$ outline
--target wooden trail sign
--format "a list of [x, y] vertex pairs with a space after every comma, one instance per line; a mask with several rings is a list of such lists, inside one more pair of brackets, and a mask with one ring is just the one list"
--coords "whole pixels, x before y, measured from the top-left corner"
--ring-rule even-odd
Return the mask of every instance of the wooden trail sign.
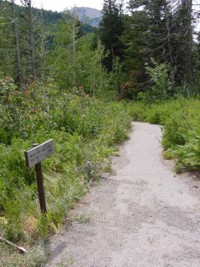
[[42, 169], [41, 161], [48, 157], [54, 153], [53, 140], [51, 139], [39, 145], [38, 144], [34, 144], [32, 149], [25, 151], [25, 153], [26, 163], [27, 167], [31, 167], [35, 165], [37, 182], [38, 191], [40, 206], [42, 213], [46, 213], [46, 204], [45, 197], [43, 180]]
[[33, 148], [25, 152], [26, 162], [27, 166], [30, 167], [31, 167], [42, 161], [46, 158], [53, 154], [54, 152], [53, 141], [51, 138], [50, 140], [43, 143], [39, 145], [34, 146]]

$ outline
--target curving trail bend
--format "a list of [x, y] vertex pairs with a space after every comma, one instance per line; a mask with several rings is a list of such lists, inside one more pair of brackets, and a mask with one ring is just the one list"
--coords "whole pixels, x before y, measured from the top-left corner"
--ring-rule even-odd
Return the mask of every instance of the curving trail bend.
[[98, 186], [93, 188], [82, 200], [77, 208], [73, 211], [71, 216], [81, 216], [86, 218], [85, 223], [74, 221], [57, 235], [51, 239], [48, 245], [49, 257], [47, 267], [63, 266], [82, 267], [153, 267], [161, 266], [168, 267], [200, 267], [200, 185], [198, 179], [188, 174], [177, 175], [172, 171], [171, 164], [162, 158], [161, 135], [161, 130], [159, 126], [135, 122], [129, 140], [120, 147], [120, 157], [113, 159], [114, 174], [104, 177]]

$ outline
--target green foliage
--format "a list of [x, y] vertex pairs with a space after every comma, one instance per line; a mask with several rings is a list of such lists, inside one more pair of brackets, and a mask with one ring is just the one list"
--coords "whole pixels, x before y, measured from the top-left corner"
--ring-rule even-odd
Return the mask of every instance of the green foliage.
[[16, 85], [14, 83], [13, 79], [10, 77], [5, 77], [0, 79], [0, 104], [2, 104], [8, 101], [9, 96], [16, 90]]
[[122, 4], [118, 4], [116, 0], [104, 0], [104, 3], [102, 11], [103, 15], [102, 20], [100, 23], [99, 31], [100, 39], [105, 48], [109, 53], [107, 57], [102, 61], [104, 65], [108, 71], [112, 71], [113, 67], [113, 63], [116, 56], [117, 57], [122, 61], [123, 57], [123, 45], [120, 39], [121, 35], [123, 34], [124, 28], [122, 9]]
[[132, 107], [129, 107], [129, 112], [134, 118], [138, 118], [153, 123], [164, 125], [163, 144], [165, 150], [165, 154], [167, 158], [172, 158], [172, 157], [177, 159], [177, 170], [179, 171], [182, 169], [196, 170], [200, 171], [200, 129], [199, 125], [200, 115], [200, 100], [198, 99], [178, 97], [177, 99], [167, 101], [155, 104], [149, 105], [145, 105], [142, 103], [132, 104]]
[[[43, 86], [35, 83], [25, 91], [19, 91], [12, 87], [12, 81], [9, 86], [2, 85], [4, 89], [4, 94], [9, 96], [6, 102], [1, 102], [0, 131], [0, 215], [4, 219], [1, 223], [1, 230], [7, 238], [16, 241], [23, 239], [25, 240], [39, 236], [46, 237], [50, 231], [54, 231], [62, 222], [63, 218], [76, 201], [87, 191], [88, 183], [92, 183], [100, 178], [100, 172], [107, 167], [105, 159], [116, 150], [115, 145], [126, 138], [131, 119], [127, 112], [124, 104], [103, 101], [87, 96], [78, 96], [79, 92], [71, 93], [61, 93], [54, 85], [50, 84]], [[41, 143], [51, 138], [54, 140], [55, 154], [43, 162], [44, 178], [48, 213], [46, 217], [40, 216], [35, 178], [34, 168], [28, 169], [25, 165], [24, 151], [30, 149], [33, 143]]]
[[0, 2], [0, 54], [0, 79], [3, 73], [4, 76], [8, 76], [15, 75], [15, 69], [16, 65], [15, 59], [14, 36], [13, 30], [12, 11], [11, 5], [12, 4], [7, 1], [4, 1]]
[[151, 81], [153, 84], [153, 85], [148, 93], [149, 100], [153, 101], [166, 100], [170, 95], [170, 84], [168, 80], [168, 67], [165, 63], [161, 64], [159, 64], [153, 61], [154, 67], [146, 66], [147, 72], [150, 77]]
[[96, 47], [94, 49], [95, 36], [93, 33], [81, 36], [80, 33], [80, 26], [78, 22], [77, 18], [71, 16], [71, 19], [69, 19], [69, 15], [59, 23], [56, 28], [54, 40], [54, 47], [47, 57], [47, 63], [49, 67], [49, 73], [52, 78], [56, 80], [57, 84], [64, 90], [70, 90], [79, 91], [80, 94], [84, 93], [91, 94], [97, 96], [102, 96], [106, 90], [108, 82], [108, 75], [101, 63], [105, 56], [104, 48], [100, 42], [101, 41], [97, 41]]
[[44, 252], [44, 245], [42, 244], [38, 245], [33, 248], [28, 248], [28, 253], [27, 253], [23, 255], [19, 254], [19, 252], [5, 244], [1, 242], [0, 245], [0, 252], [1, 266], [12, 267], [39, 267], [43, 266], [46, 260], [46, 256]]
[[[135, 94], [139, 91], [143, 92], [148, 90], [151, 88], [151, 84], [145, 68], [146, 64], [151, 65], [152, 58], [157, 62], [166, 65], [168, 70], [167, 73], [168, 79], [173, 86], [173, 88], [169, 88], [176, 94], [178, 90], [182, 93], [183, 83], [193, 85], [193, 65], [194, 67], [193, 58], [198, 63], [193, 54], [197, 46], [193, 40], [192, 13], [192, 1], [179, 1], [172, 7], [172, 1], [154, 0], [143, 1], [131, 0], [129, 2], [128, 8], [131, 15], [126, 16], [125, 23], [125, 28], [121, 39], [125, 47], [125, 68], [128, 76], [132, 75], [135, 80], [133, 87]], [[159, 90], [158, 97], [165, 98], [165, 91]], [[160, 85], [165, 89], [165, 85], [164, 77], [162, 77], [162, 81]], [[156, 87], [156, 92], [157, 95], [158, 91]], [[164, 75], [164, 69], [162, 71]]]
[[132, 82], [133, 98], [136, 98], [138, 91], [145, 90], [145, 86], [144, 82], [146, 81], [147, 77], [146, 73], [145, 64], [147, 61], [147, 40], [146, 42], [147, 29], [149, 22], [147, 17], [144, 11], [136, 11], [130, 16], [126, 14], [124, 21], [125, 25], [125, 29], [121, 39], [124, 45], [124, 51], [125, 55], [124, 64], [124, 68], [127, 75], [127, 79]]

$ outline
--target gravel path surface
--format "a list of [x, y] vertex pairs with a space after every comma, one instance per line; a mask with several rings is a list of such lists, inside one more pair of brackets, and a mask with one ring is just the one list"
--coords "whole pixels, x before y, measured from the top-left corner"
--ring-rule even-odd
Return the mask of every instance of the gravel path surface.
[[171, 267], [200, 267], [200, 181], [193, 176], [185, 175], [177, 175], [172, 171], [171, 164], [162, 158], [161, 131], [159, 126], [136, 122], [133, 126], [133, 130], [128, 141], [120, 148], [120, 157], [113, 159], [114, 174], [104, 178], [97, 187], [93, 187], [90, 192], [85, 196], [76, 209], [72, 212], [71, 216], [77, 218], [71, 224], [62, 229], [60, 233], [52, 238], [48, 244], [49, 256], [47, 267], [63, 266], [82, 267], [152, 267], [160, 266]]

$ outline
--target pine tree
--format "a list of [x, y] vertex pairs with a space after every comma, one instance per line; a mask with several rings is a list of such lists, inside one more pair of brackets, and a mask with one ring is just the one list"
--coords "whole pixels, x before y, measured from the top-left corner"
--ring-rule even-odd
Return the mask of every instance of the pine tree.
[[99, 31], [100, 39], [105, 48], [109, 53], [107, 57], [103, 62], [107, 69], [110, 71], [112, 70], [112, 67], [115, 57], [119, 57], [121, 62], [123, 59], [123, 45], [120, 39], [123, 33], [124, 29], [123, 16], [121, 3], [119, 6], [116, 2], [116, 0], [104, 0], [103, 10], [102, 11], [103, 15], [102, 22], [101, 20]]
[[[192, 50], [193, 43], [192, 36], [193, 32], [192, 25], [192, 0], [173, 1], [169, 0], [151, 0], [147, 1], [139, 0], [130, 0], [129, 5], [129, 9], [131, 12], [131, 17], [126, 21], [128, 21], [125, 32], [122, 39], [125, 45], [126, 56], [125, 65], [131, 70], [139, 70], [139, 75], [132, 73], [138, 83], [139, 78], [148, 85], [149, 79], [143, 66], [146, 63], [152, 67], [152, 62], [157, 62], [161, 64], [166, 64], [169, 66], [168, 77], [173, 87], [179, 85], [184, 81], [192, 85], [193, 75]], [[144, 63], [140, 64], [140, 59]]]
[[124, 68], [127, 76], [126, 79], [126, 85], [131, 88], [133, 97], [136, 96], [138, 91], [146, 89], [144, 83], [147, 79], [146, 77], [145, 64], [149, 61], [149, 57], [147, 52], [148, 50], [148, 28], [149, 22], [147, 17], [144, 11], [137, 11], [139, 10], [133, 12], [131, 16], [126, 16], [125, 25], [125, 30], [123, 35], [121, 39], [123, 41], [125, 48], [125, 53]]
[[173, 38], [174, 44], [174, 48], [176, 56], [175, 60], [176, 69], [177, 67], [176, 79], [179, 83], [182, 79], [191, 85], [192, 85], [193, 81], [193, 70], [192, 55], [193, 39], [192, 16], [192, 0], [181, 0], [180, 4], [177, 7], [175, 11], [173, 16], [173, 20], [175, 25], [174, 34], [175, 38]]

